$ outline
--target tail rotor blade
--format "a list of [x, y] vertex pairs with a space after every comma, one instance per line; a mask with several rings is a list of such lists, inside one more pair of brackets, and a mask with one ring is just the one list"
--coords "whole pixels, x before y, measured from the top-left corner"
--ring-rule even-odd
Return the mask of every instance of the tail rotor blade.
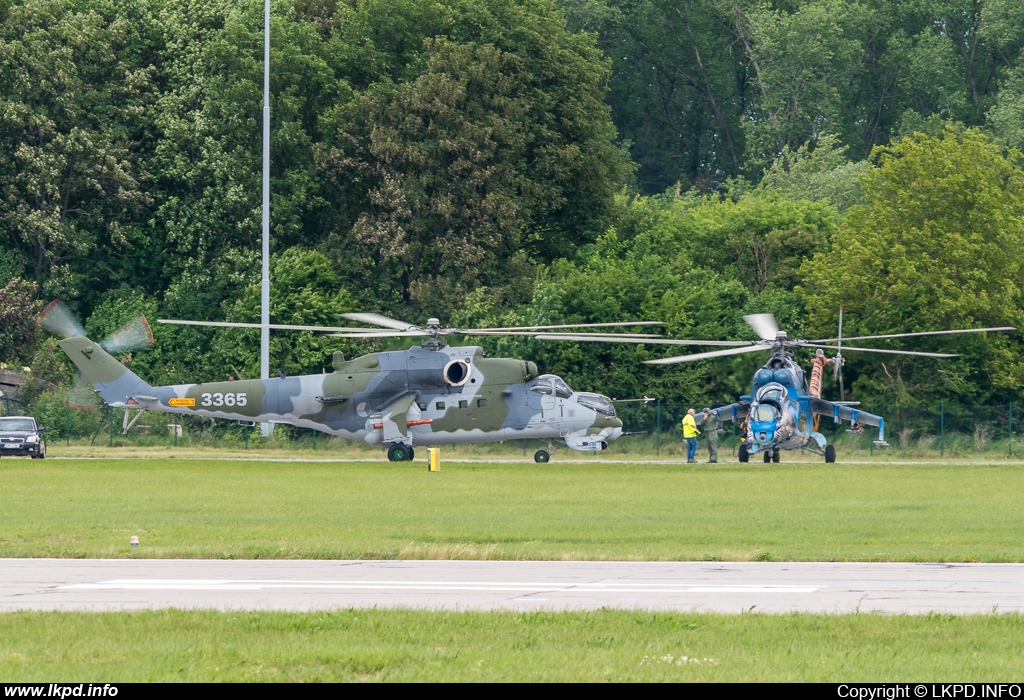
[[139, 315], [117, 330], [98, 344], [110, 354], [121, 354], [153, 347], [154, 341], [152, 331], [148, 322], [143, 315]]
[[86, 336], [85, 330], [74, 315], [63, 301], [56, 299], [47, 306], [39, 316], [37, 323], [45, 330], [64, 339], [77, 336]]

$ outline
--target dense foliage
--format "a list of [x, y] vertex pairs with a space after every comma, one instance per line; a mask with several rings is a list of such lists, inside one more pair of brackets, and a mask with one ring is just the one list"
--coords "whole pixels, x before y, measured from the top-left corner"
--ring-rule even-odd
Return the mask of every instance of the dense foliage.
[[[390, 0], [275, 0], [272, 24], [272, 321], [334, 325], [340, 312], [366, 309], [421, 323], [430, 314], [464, 326], [657, 319], [671, 337], [753, 338], [741, 315], [771, 311], [793, 336], [833, 337], [840, 304], [846, 308], [847, 335], [1024, 324], [1024, 192], [1019, 148], [1024, 147], [1024, 11], [1016, 0], [949, 0], [891, 3], [874, 0]], [[54, 344], [29, 323], [46, 301], [62, 296], [99, 338], [140, 312], [154, 318], [254, 321], [259, 318], [260, 170], [262, 95], [262, 3], [254, 0], [0, 0], [0, 361], [31, 365], [39, 378], [66, 385], [71, 375]], [[691, 403], [729, 401], [746, 388], [756, 355], [665, 368], [642, 365], [641, 360], [678, 353], [652, 346], [573, 344], [508, 339], [484, 342], [489, 352], [529, 358], [583, 389]], [[885, 345], [961, 353], [957, 361], [892, 360], [850, 355], [846, 378], [860, 397], [903, 407], [943, 398], [987, 402], [1012, 400], [1024, 382], [1019, 339], [964, 336]], [[132, 357], [133, 368], [155, 383], [256, 375], [259, 366], [255, 332], [154, 326], [156, 348]], [[320, 372], [332, 350], [359, 353], [383, 347], [295, 332], [273, 335], [272, 363], [289, 373]]]

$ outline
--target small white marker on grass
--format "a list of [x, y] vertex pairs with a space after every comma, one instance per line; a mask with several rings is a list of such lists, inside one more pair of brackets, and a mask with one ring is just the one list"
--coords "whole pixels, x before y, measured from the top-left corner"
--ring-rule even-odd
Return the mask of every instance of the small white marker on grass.
[[139, 544], [139, 540], [138, 536], [131, 536], [130, 539], [130, 545], [133, 547], [137, 547]]

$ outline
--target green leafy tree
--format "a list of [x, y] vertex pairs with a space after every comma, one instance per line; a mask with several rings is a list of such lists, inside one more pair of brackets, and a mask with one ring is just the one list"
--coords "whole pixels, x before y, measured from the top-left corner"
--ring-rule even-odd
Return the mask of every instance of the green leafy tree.
[[37, 319], [43, 307], [43, 303], [36, 298], [37, 284], [15, 277], [0, 289], [0, 361], [22, 364], [27, 363], [35, 351], [39, 338]]
[[[272, 257], [271, 262], [271, 323], [294, 325], [339, 325], [339, 313], [353, 310], [353, 299], [340, 285], [338, 276], [328, 259], [321, 253], [294, 246]], [[272, 331], [270, 349], [272, 368], [279, 368], [288, 375], [316, 373], [331, 366], [331, 353], [336, 350], [351, 352], [367, 347], [309, 331]], [[213, 344], [213, 365], [199, 378], [223, 380], [228, 376], [259, 378], [259, 330], [221, 329], [216, 332]], [[249, 286], [227, 314], [230, 321], [259, 323], [261, 285], [257, 282]]]
[[[832, 337], [839, 306], [844, 306], [846, 336], [1009, 325], [1020, 326], [1024, 319], [1021, 305], [1024, 288], [1024, 173], [1020, 168], [1020, 152], [1003, 150], [975, 129], [959, 133], [949, 127], [939, 139], [920, 134], [875, 152], [876, 166], [865, 175], [865, 205], [852, 207], [833, 239], [831, 250], [819, 253], [806, 267], [807, 284], [802, 290], [816, 330]], [[864, 392], [884, 393], [901, 406], [944, 396], [988, 400], [994, 392], [1020, 389], [1024, 378], [1019, 342], [996, 333], [992, 337], [962, 336], [892, 342], [885, 347], [944, 351], [962, 354], [962, 360], [946, 361], [850, 356], [852, 372]]]

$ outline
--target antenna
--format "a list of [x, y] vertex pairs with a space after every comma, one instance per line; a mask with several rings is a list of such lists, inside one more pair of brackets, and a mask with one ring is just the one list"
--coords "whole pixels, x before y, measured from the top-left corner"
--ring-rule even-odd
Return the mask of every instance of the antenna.
[[834, 361], [834, 381], [838, 379], [840, 390], [840, 401], [845, 401], [845, 392], [842, 374], [843, 357], [841, 352], [842, 340], [843, 306], [839, 306], [839, 326], [837, 340], [837, 352]]

